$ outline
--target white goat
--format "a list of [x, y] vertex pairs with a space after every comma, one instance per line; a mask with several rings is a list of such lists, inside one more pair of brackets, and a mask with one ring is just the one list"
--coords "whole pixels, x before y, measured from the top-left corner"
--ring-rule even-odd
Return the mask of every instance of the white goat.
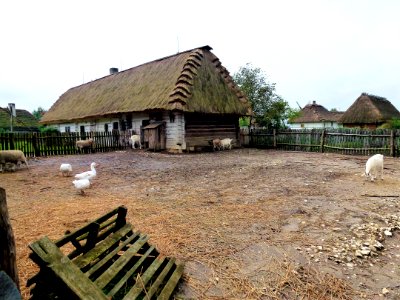
[[0, 171], [3, 171], [3, 166], [6, 167], [6, 163], [12, 163], [18, 165], [19, 167], [21, 163], [25, 163], [28, 169], [29, 168], [26, 157], [25, 157], [24, 153], [20, 150], [1, 150], [0, 153]]
[[229, 138], [225, 138], [221, 140], [221, 146], [223, 150], [228, 149], [232, 149], [232, 143], [233, 139]]
[[381, 179], [383, 179], [384, 157], [382, 154], [375, 154], [367, 160], [366, 164], [365, 175], [368, 179], [368, 176], [373, 182], [377, 177], [380, 170], [381, 175]]
[[94, 144], [94, 142], [93, 138], [90, 138], [86, 140], [77, 140], [76, 143], [76, 148], [82, 150], [84, 148], [92, 148]]
[[139, 147], [139, 149], [142, 149], [141, 140], [140, 142], [141, 138], [140, 135], [132, 135], [130, 138], [132, 146], [132, 149], [136, 149], [135, 144], [136, 143], [138, 143]]

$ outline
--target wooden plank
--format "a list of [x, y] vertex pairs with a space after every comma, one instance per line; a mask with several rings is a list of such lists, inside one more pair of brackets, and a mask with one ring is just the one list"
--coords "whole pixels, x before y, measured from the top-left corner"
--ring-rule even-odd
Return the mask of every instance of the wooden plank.
[[118, 258], [110, 268], [95, 280], [95, 284], [102, 289], [119, 273], [131, 259], [133, 256], [137, 254], [137, 253], [147, 241], [150, 238], [146, 236], [141, 236], [122, 256]]
[[135, 233], [137, 234], [134, 234], [127, 239], [125, 240], [116, 248], [99, 261], [85, 273], [87, 277], [88, 276], [89, 277], [102, 267], [106, 263], [111, 259], [120, 251], [134, 240], [139, 234], [140, 233]]
[[52, 270], [74, 294], [81, 299], [90, 300], [102, 299], [106, 300], [108, 299], [97, 286], [86, 277], [75, 264], [61, 253], [60, 249], [47, 237], [45, 237], [30, 245], [31, 249], [45, 262], [48, 264], [48, 268]]
[[80, 269], [84, 268], [100, 256], [107, 250], [117, 243], [132, 230], [131, 225], [127, 224], [112, 235], [109, 236], [105, 239], [97, 244], [96, 247], [90, 250], [74, 260], [74, 262]]
[[136, 299], [145, 288], [146, 284], [150, 281], [151, 278], [156, 272], [165, 260], [165, 257], [160, 257], [159, 255], [140, 278], [139, 276], [135, 284], [129, 292], [125, 295], [124, 300], [132, 299]]
[[179, 264], [172, 275], [160, 294], [157, 298], [157, 300], [168, 300], [171, 296], [182, 275], [184, 267], [184, 265], [183, 264]]
[[165, 278], [175, 264], [175, 260], [174, 258], [170, 258], [168, 263], [163, 269], [162, 271], [157, 278], [153, 283], [149, 289], [146, 294], [146, 299], [151, 299], [151, 298], [157, 291], [160, 287], [160, 286], [165, 279]]
[[125, 274], [123, 278], [121, 278], [119, 282], [107, 293], [107, 296], [112, 297], [123, 287], [129, 278], [133, 276], [133, 275], [148, 257], [155, 249], [155, 247], [151, 246], [142, 256], [129, 271]]

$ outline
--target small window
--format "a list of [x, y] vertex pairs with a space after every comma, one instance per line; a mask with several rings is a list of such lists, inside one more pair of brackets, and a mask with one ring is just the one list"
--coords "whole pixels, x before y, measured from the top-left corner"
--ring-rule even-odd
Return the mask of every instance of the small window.
[[302, 128], [304, 128], [304, 124], [302, 122], [301, 127]]
[[119, 122], [113, 122], [113, 130], [118, 130], [119, 128]]
[[109, 131], [109, 127], [108, 124], [104, 124], [104, 131], [107, 132]]
[[71, 126], [65, 126], [65, 132], [71, 133], [69, 132], [71, 132], [70, 127]]
[[80, 132], [83, 133], [85, 132], [85, 127], [86, 126], [82, 125], [80, 127]]

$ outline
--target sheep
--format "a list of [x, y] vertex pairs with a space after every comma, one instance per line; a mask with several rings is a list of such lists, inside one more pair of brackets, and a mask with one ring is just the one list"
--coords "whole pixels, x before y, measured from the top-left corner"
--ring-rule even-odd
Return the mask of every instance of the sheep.
[[217, 139], [213, 139], [212, 141], [213, 151], [217, 150], [221, 150], [222, 148], [221, 140], [218, 137]]
[[62, 176], [71, 176], [72, 170], [72, 168], [71, 164], [67, 164], [63, 163], [62, 165], [61, 163], [60, 169], [60, 173], [61, 171]]
[[3, 171], [3, 166], [6, 167], [6, 163], [10, 163], [17, 164], [18, 166], [22, 163], [26, 163], [25, 164], [29, 170], [29, 167], [26, 158], [24, 154], [21, 150], [0, 150], [0, 171]]
[[223, 150], [228, 149], [232, 149], [232, 143], [233, 139], [229, 138], [225, 138], [221, 140], [221, 146]]
[[92, 148], [94, 146], [94, 142], [93, 138], [90, 138], [86, 140], [77, 140], [76, 143], [76, 148], [79, 150], [81, 150], [85, 148]]
[[367, 160], [366, 165], [365, 174], [364, 174], [367, 178], [370, 177], [371, 181], [374, 181], [377, 177], [380, 170], [381, 176], [382, 181], [383, 179], [383, 171], [384, 165], [383, 167], [384, 156], [381, 154], [375, 154]]
[[136, 143], [140, 144], [139, 145], [139, 149], [142, 149], [141, 140], [140, 142], [141, 138], [140, 135], [132, 135], [130, 138], [132, 146], [132, 149], [136, 149], [135, 144]]

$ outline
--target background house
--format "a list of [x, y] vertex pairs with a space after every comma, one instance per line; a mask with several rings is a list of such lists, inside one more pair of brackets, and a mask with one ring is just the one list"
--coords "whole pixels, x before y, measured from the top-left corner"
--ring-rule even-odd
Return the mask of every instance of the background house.
[[182, 150], [188, 147], [207, 146], [209, 140], [216, 137], [223, 138], [228, 137], [239, 141], [239, 117], [250, 114], [250, 105], [242, 92], [237, 88], [228, 72], [221, 64], [219, 60], [211, 51], [211, 47], [205, 46], [163, 58], [123, 71], [119, 72], [114, 68], [110, 69], [110, 75], [70, 89], [59, 98], [41, 120], [42, 124], [55, 126], [62, 132], [84, 132], [93, 131], [130, 130], [143, 135], [142, 128], [154, 122], [163, 122], [165, 138], [165, 148], [169, 149]]
[[[21, 109], [16, 109], [16, 116], [13, 120], [13, 132], [38, 132], [39, 125], [38, 121], [29, 111]], [[10, 131], [11, 123], [10, 112], [8, 108], [0, 108], [0, 131]]]
[[343, 115], [340, 120], [344, 127], [356, 127], [374, 129], [393, 119], [393, 118], [400, 119], [400, 114], [398, 110], [392, 105], [392, 103], [385, 98], [373, 95], [370, 95], [366, 93], [362, 93]]
[[300, 112], [299, 116], [289, 122], [291, 129], [302, 129], [325, 128], [338, 128], [343, 126], [338, 122], [343, 113], [344, 112], [333, 112], [329, 111], [324, 107], [316, 103], [314, 100], [312, 103], [305, 106]]

